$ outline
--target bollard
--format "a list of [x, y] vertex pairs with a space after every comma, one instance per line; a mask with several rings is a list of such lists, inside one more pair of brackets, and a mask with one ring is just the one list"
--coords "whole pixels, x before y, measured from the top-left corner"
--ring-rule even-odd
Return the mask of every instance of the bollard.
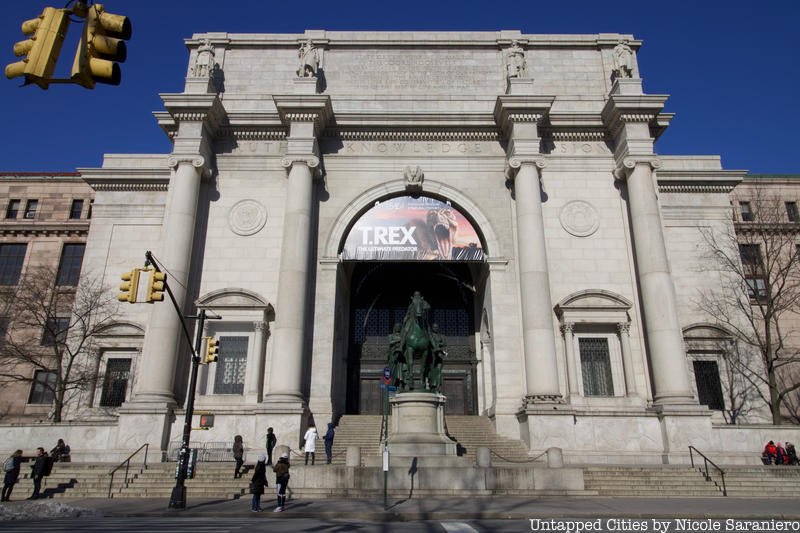
[[549, 468], [561, 468], [564, 466], [563, 459], [562, 449], [558, 447], [552, 447], [547, 449], [546, 453], [547, 455], [547, 463]]
[[478, 447], [476, 451], [476, 461], [478, 467], [491, 467], [491, 450], [487, 447]]
[[351, 467], [357, 467], [361, 466], [361, 454], [359, 446], [348, 446], [346, 452], [346, 466]]

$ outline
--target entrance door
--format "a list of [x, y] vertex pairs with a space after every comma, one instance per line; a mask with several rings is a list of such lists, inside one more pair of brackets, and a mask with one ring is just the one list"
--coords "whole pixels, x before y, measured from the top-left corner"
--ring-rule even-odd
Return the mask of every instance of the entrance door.
[[474, 283], [470, 268], [466, 263], [422, 262], [361, 262], [354, 266], [351, 281], [350, 339], [348, 357], [347, 413], [378, 414], [382, 408], [380, 387], [382, 372], [387, 360], [388, 338], [395, 323], [402, 323], [413, 291], [419, 291], [432, 308], [430, 320], [438, 324], [447, 344], [443, 373], [443, 392], [447, 397], [447, 412], [453, 414], [475, 414], [477, 410], [475, 396], [475, 355]]

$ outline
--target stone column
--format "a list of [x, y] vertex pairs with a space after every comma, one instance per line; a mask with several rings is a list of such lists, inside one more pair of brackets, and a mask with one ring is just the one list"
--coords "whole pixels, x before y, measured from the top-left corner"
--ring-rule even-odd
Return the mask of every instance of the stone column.
[[526, 403], [544, 400], [551, 401], [560, 398], [557, 367], [555, 338], [553, 322], [544, 228], [543, 224], [539, 168], [546, 166], [543, 158], [510, 158], [509, 167], [518, 169], [514, 180], [519, 264], [526, 385], [527, 385]]
[[[182, 305], [186, 296], [186, 289], [189, 273], [198, 199], [203, 172], [207, 171], [205, 158], [200, 155], [171, 155], [167, 162], [174, 171], [170, 183], [169, 201], [165, 213], [160, 251], [155, 254], [160, 263], [169, 269], [168, 283], [178, 303]], [[173, 392], [174, 372], [176, 367], [181, 331], [180, 318], [169, 302], [159, 305], [153, 305], [145, 337], [133, 401], [167, 405], [175, 402]]]
[[254, 335], [253, 359], [247, 361], [247, 372], [245, 392], [246, 397], [255, 402], [259, 402], [263, 393], [263, 377], [265, 364], [266, 350], [266, 341], [268, 328], [268, 324], [263, 321], [253, 321]]
[[578, 397], [580, 388], [578, 379], [580, 364], [579, 358], [574, 354], [574, 323], [568, 322], [561, 325], [561, 330], [564, 336], [568, 374], [568, 384], [570, 397]]
[[616, 324], [621, 347], [624, 376], [626, 392], [626, 396], [630, 397], [634, 397], [638, 396], [636, 389], [635, 376], [633, 369], [630, 341], [630, 323], [625, 322]]
[[279, 283], [276, 304], [276, 322], [274, 336], [274, 345], [267, 400], [273, 402], [302, 403], [302, 373], [308, 279], [308, 264], [311, 244], [310, 225], [312, 194], [312, 169], [318, 166], [319, 160], [315, 157], [302, 158], [284, 158], [283, 165], [290, 168], [285, 209], [282, 251], [279, 274]]
[[627, 180], [628, 199], [635, 252], [636, 265], [640, 288], [655, 391], [654, 400], [656, 404], [693, 403], [677, 309], [676, 296], [671, 276], [659, 208], [656, 185], [652, 169], [660, 167], [660, 162], [653, 157], [626, 157], [617, 176]]

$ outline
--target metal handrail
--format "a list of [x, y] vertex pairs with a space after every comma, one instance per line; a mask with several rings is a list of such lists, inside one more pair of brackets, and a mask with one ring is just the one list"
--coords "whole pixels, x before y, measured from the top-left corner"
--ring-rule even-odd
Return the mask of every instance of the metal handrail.
[[699, 470], [704, 476], [707, 481], [712, 481], [709, 473], [708, 464], [712, 465], [720, 474], [721, 479], [723, 496], [727, 496], [727, 492], [725, 482], [725, 472], [717, 465], [696, 448], [690, 445], [689, 447], [691, 466], [695, 468], [692, 451], [698, 453], [704, 460], [704, 471], [698, 467]]
[[127, 483], [130, 464], [130, 460], [143, 449], [145, 449], [142, 469], [147, 469], [147, 455], [149, 448], [149, 443], [145, 443], [136, 450], [130, 456], [109, 472], [110, 480], [108, 494], [108, 498], [112, 497], [114, 475], [123, 465], [126, 467], [124, 480], [125, 479]]

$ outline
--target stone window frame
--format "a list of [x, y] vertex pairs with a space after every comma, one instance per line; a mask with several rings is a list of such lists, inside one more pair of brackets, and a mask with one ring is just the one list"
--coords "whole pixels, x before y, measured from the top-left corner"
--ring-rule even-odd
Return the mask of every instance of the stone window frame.
[[99, 368], [103, 369], [102, 373], [98, 373], [98, 377], [96, 386], [96, 390], [93, 401], [94, 407], [105, 410], [116, 410], [120, 406], [105, 406], [101, 404], [106, 383], [106, 374], [110, 360], [130, 360], [129, 376], [127, 382], [125, 395], [123, 404], [131, 399], [132, 393], [135, 364], [137, 362], [139, 351], [135, 349], [126, 349], [112, 349], [104, 350], [100, 358]]
[[11, 220], [17, 219], [20, 211], [21, 203], [21, 199], [9, 199], [6, 210], [5, 218]]
[[91, 355], [95, 374], [95, 381], [81, 401], [82, 408], [88, 408], [97, 416], [115, 416], [119, 407], [105, 407], [100, 405], [104, 383], [104, 376], [107, 365], [108, 359], [131, 358], [130, 374], [124, 403], [132, 399], [138, 375], [145, 330], [143, 326], [132, 322], [117, 322], [103, 329], [95, 338], [97, 345]]
[[[565, 349], [564, 354], [570, 403], [599, 403], [642, 396], [637, 390], [630, 339], [630, 329], [631, 323], [629, 312], [633, 305], [629, 300], [610, 291], [598, 289], [575, 292], [561, 300], [554, 309], [559, 319]], [[613, 396], [584, 396], [579, 343], [580, 337], [602, 337], [608, 339], [609, 356], [612, 375]]]
[[[242, 288], [224, 288], [202, 295], [195, 303], [197, 309], [205, 309], [223, 316], [221, 320], [206, 320], [203, 336], [211, 336], [218, 340], [220, 336], [246, 336], [248, 341], [244, 389], [243, 394], [214, 394], [214, 386], [217, 362], [201, 366], [198, 378], [196, 401], [197, 407], [213, 407], [219, 405], [235, 405], [259, 403], [265, 393], [266, 379], [265, 370], [269, 368], [267, 357], [269, 333], [269, 322], [274, 321], [274, 308], [267, 300], [256, 293]], [[220, 352], [224, 348], [220, 342]]]
[[[727, 364], [723, 356], [723, 344], [735, 345], [735, 337], [723, 327], [707, 323], [694, 323], [682, 329], [685, 353], [687, 358], [687, 369], [694, 399], [699, 402], [699, 393], [697, 388], [693, 362], [697, 360], [716, 361], [718, 370], [720, 385], [722, 389], [722, 398], [724, 410], [730, 408], [729, 399], [725, 395], [725, 388], [727, 384], [727, 378], [724, 365]], [[722, 410], [712, 410], [712, 420], [716, 423], [725, 423]]]

